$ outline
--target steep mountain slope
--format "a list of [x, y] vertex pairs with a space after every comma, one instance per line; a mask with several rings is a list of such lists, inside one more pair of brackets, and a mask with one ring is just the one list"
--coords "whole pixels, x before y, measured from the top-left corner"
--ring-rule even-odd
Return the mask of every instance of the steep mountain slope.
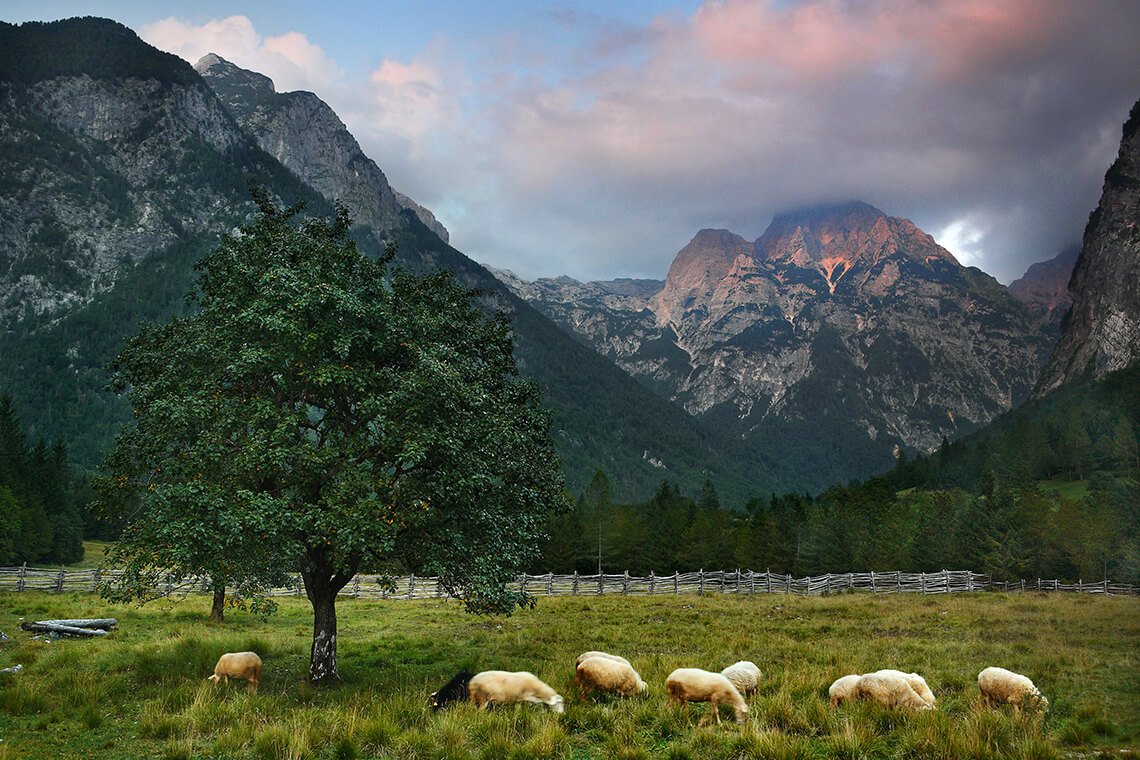
[[1072, 246], [1063, 250], [1051, 260], [1032, 264], [1023, 276], [1010, 283], [1008, 287], [1010, 294], [1023, 303], [1034, 313], [1043, 324], [1059, 327], [1073, 302], [1068, 290], [1068, 285], [1080, 252], [1080, 246]]
[[[0, 387], [10, 391], [32, 436], [64, 437], [78, 462], [93, 467], [129, 413], [120, 399], [106, 392], [106, 365], [141, 320], [162, 320], [181, 310], [197, 259], [252, 211], [246, 183], [262, 183], [287, 204], [304, 198], [313, 213], [331, 214], [333, 200], [343, 199], [359, 223], [354, 233], [366, 252], [378, 253], [384, 240], [397, 240], [403, 265], [421, 272], [439, 265], [457, 273], [468, 285], [485, 289], [488, 303], [513, 312], [520, 370], [539, 383], [554, 414], [555, 438], [567, 464], [568, 485], [579, 492], [599, 467], [612, 475], [618, 498], [644, 497], [665, 477], [693, 490], [708, 476], [729, 500], [740, 503], [752, 491], [788, 487], [729, 440], [710, 432], [681, 411], [649, 393], [614, 366], [568, 336], [497, 282], [487, 271], [445, 243], [442, 228], [428, 229], [414, 205], [402, 200], [328, 107], [312, 94], [276, 94], [263, 85], [246, 88], [256, 103], [243, 102], [240, 83], [230, 82], [223, 101], [187, 63], [145, 45], [130, 30], [106, 19], [78, 19], [48, 24], [0, 25], [0, 321]], [[228, 73], [257, 82], [257, 76], [239, 70]]]
[[825, 482], [863, 476], [890, 465], [897, 446], [929, 452], [949, 437], [974, 429], [1026, 397], [1052, 342], [999, 283], [978, 270], [964, 267], [911, 222], [890, 216], [862, 202], [781, 214], [754, 244], [724, 230], [702, 230], [676, 257], [662, 290], [643, 304], [625, 301], [608, 322], [598, 307], [585, 319], [567, 319], [581, 312], [565, 287], [558, 296], [532, 289], [529, 294], [544, 312], [582, 335], [629, 372], [682, 404], [692, 414], [745, 437], [759, 450]]
[[429, 228], [447, 242], [448, 232], [429, 210], [391, 188], [381, 169], [361, 151], [359, 144], [332, 110], [312, 92], [277, 93], [269, 77], [238, 67], [214, 54], [207, 54], [193, 68], [201, 75], [247, 132], [256, 139], [259, 145], [327, 198], [340, 200], [352, 209], [355, 224], [375, 230], [386, 230], [400, 226], [400, 211], [408, 208]]
[[1081, 251], [1069, 285], [1073, 301], [1060, 341], [1041, 377], [1036, 395], [1043, 395], [1064, 384], [1090, 374], [1099, 378], [1110, 372], [1125, 368], [1140, 360], [1140, 104], [1138, 100], [1124, 126], [1118, 157], [1106, 174], [1102, 196], [1085, 229]]

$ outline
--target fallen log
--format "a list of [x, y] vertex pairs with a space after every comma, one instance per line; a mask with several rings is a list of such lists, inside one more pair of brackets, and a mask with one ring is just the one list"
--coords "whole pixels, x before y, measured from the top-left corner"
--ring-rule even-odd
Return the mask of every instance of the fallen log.
[[20, 628], [26, 631], [46, 633], [53, 633], [70, 636], [86, 637], [105, 636], [107, 631], [96, 628], [85, 628], [73, 626], [59, 625], [48, 622], [25, 622], [20, 624]]
[[117, 619], [110, 619], [55, 619], [35, 621], [42, 624], [49, 624], [67, 626], [82, 628], [96, 628], [105, 630], [109, 630], [117, 626]]

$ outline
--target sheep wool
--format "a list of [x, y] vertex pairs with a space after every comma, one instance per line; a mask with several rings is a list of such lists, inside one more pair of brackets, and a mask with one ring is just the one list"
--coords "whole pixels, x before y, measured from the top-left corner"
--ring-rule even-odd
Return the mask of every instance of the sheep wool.
[[629, 661], [624, 657], [601, 651], [592, 651], [584, 652], [576, 658], [576, 666], [588, 659], [599, 657], [630, 665]]
[[838, 707], [842, 702], [855, 699], [856, 698], [855, 689], [856, 685], [861, 677], [859, 674], [850, 674], [842, 677], [833, 682], [829, 688], [830, 706], [834, 708]]
[[714, 716], [719, 726], [720, 720], [718, 707], [721, 702], [733, 706], [737, 723], [743, 723], [748, 712], [748, 707], [738, 690], [724, 675], [695, 668], [681, 668], [675, 670], [667, 677], [666, 684], [669, 703], [709, 702], [711, 706], [710, 714], [705, 716], [702, 723]]
[[758, 689], [761, 673], [757, 665], [750, 661], [739, 661], [723, 669], [720, 673], [729, 679], [742, 695], [746, 695]]
[[583, 694], [593, 690], [614, 693], [624, 696], [632, 696], [648, 689], [647, 685], [629, 663], [603, 657], [589, 657], [576, 666], [576, 678]]
[[912, 686], [906, 674], [896, 671], [879, 671], [879, 672], [861, 675], [855, 685], [854, 691], [856, 699], [869, 699], [887, 707], [920, 710], [933, 709], [933, 705], [926, 702]]
[[526, 702], [545, 705], [554, 712], [562, 713], [564, 709], [564, 699], [531, 672], [484, 671], [472, 677], [468, 683], [469, 700], [478, 707], [485, 708], [493, 705]]
[[261, 659], [254, 651], [223, 654], [219, 659], [214, 670], [214, 674], [207, 678], [215, 683], [228, 682], [229, 678], [249, 681], [252, 691], [256, 692], [259, 685], [262, 665]]
[[1016, 709], [1021, 710], [1027, 707], [1039, 707], [1046, 710], [1049, 704], [1047, 700], [1028, 677], [1000, 667], [988, 667], [978, 674], [978, 683], [984, 703], [1006, 703], [1014, 705]]

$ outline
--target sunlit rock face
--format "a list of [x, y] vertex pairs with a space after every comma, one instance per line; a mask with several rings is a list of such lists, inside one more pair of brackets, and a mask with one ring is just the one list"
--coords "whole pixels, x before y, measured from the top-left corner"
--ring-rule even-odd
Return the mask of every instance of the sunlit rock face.
[[1067, 248], [1052, 259], [1031, 265], [1022, 277], [1010, 283], [1009, 290], [1012, 295], [1024, 304], [1044, 324], [1059, 327], [1071, 307], [1072, 299], [1067, 288], [1080, 252], [1080, 246], [1072, 246]]
[[1063, 334], [1042, 376], [1037, 393], [1044, 394], [1070, 381], [1090, 375], [1100, 378], [1112, 371], [1125, 368], [1140, 360], [1140, 104], [1138, 100], [1125, 124], [1118, 157], [1107, 173], [1101, 198], [1086, 227], [1081, 250], [1070, 284], [1073, 301]]
[[924, 451], [992, 419], [1028, 395], [1053, 342], [998, 282], [977, 269], [962, 267], [951, 254], [908, 220], [889, 216], [867, 204], [859, 202], [784, 213], [753, 243], [725, 230], [702, 230], [679, 252], [660, 291], [650, 297], [614, 299], [601, 283], [579, 283], [564, 278], [514, 286], [515, 290], [634, 375], [697, 415], [755, 441], [765, 451], [813, 459], [813, 467], [843, 477], [889, 465], [895, 446]]

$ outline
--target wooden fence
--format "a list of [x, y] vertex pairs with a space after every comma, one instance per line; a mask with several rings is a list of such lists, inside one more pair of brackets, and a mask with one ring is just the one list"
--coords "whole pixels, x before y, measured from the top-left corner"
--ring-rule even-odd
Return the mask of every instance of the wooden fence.
[[[1130, 584], [1117, 584], [1109, 581], [1065, 583], [1055, 580], [992, 581], [988, 575], [966, 571], [943, 571], [928, 573], [877, 572], [834, 574], [798, 578], [768, 572], [702, 571], [666, 575], [632, 576], [627, 573], [595, 575], [520, 575], [512, 585], [535, 596], [648, 595], [707, 593], [746, 594], [782, 594], [811, 596], [852, 591], [938, 594], [983, 591], [1024, 592], [1028, 591], [1088, 593], [1111, 595], [1136, 595], [1137, 589]], [[113, 580], [119, 571], [98, 569], [73, 571], [24, 567], [0, 568], [0, 592], [45, 591], [51, 593], [74, 592], [95, 592], [103, 582]], [[341, 591], [341, 595], [357, 598], [408, 599], [448, 598], [437, 577], [358, 575]], [[160, 594], [207, 593], [210, 585], [207, 577], [176, 581], [172, 579], [155, 591]], [[302, 596], [304, 587], [299, 575], [294, 575], [288, 586], [272, 589], [271, 596]]]

